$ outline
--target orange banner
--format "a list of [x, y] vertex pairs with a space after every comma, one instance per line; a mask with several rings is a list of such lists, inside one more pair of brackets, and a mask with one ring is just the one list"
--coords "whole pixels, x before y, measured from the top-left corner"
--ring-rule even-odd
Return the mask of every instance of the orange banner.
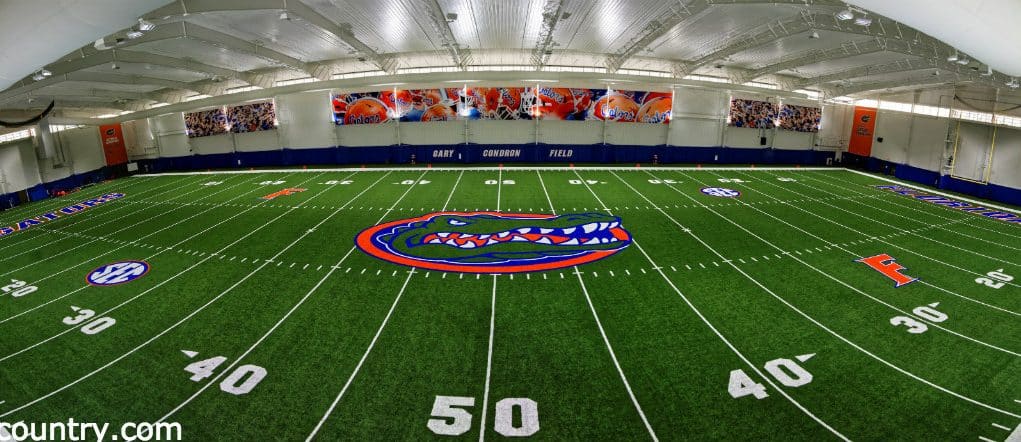
[[877, 114], [877, 109], [855, 106], [848, 151], [853, 154], [867, 157], [871, 155], [875, 127]]
[[121, 125], [119, 124], [103, 125], [99, 127], [102, 143], [107, 166], [123, 164], [128, 162], [125, 143]]

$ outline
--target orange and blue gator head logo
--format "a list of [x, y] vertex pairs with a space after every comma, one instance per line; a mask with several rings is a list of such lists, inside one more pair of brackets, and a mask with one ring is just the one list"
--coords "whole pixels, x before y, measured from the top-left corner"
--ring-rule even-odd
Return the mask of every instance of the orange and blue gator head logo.
[[558, 216], [545, 214], [516, 214], [492, 212], [437, 212], [413, 218], [398, 220], [377, 225], [360, 232], [355, 239], [357, 247], [369, 255], [392, 263], [424, 269], [452, 272], [498, 274], [546, 271], [584, 264], [608, 257], [626, 248], [631, 242], [631, 235], [622, 227], [620, 218], [598, 213], [567, 214]]

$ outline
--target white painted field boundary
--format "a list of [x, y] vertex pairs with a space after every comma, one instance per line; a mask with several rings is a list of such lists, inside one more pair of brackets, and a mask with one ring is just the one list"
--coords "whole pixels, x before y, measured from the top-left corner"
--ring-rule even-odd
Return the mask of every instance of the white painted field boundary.
[[917, 185], [873, 174], [852, 169], [844, 169], [844, 170], [876, 179], [900, 185], [929, 193], [967, 202], [981, 206], [1000, 210], [1016, 214], [1021, 216], [1021, 210], [988, 203], [958, 195], [942, 192]]
[[596, 171], [610, 171], [643, 170], [647, 168], [652, 168], [656, 170], [674, 170], [695, 171], [699, 170], [746, 171], [764, 170], [781, 171], [838, 171], [844, 169], [829, 167], [705, 167], [679, 167], [645, 166], [641, 167], [627, 166], [592, 166], [523, 166], [519, 167], [511, 166], [491, 166], [489, 167], [396, 167], [338, 168], [306, 169], [268, 169], [213, 171], [173, 172], [154, 174], [146, 174], [134, 175], [135, 178], [188, 175], [210, 175], [233, 174], [313, 172], [391, 172], [452, 171], [496, 171], [500, 170], [515, 171], [571, 171], [576, 169]]

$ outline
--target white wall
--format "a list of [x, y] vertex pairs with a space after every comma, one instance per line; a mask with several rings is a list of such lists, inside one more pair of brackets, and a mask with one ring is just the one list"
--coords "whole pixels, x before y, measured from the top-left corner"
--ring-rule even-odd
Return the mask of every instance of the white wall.
[[[907, 152], [911, 137], [912, 115], [907, 113], [882, 110], [878, 112], [872, 150], [872, 156], [884, 160], [902, 164], [907, 162]], [[880, 137], [883, 141], [879, 142]]]
[[523, 144], [536, 142], [536, 121], [523, 120], [515, 121], [475, 120], [468, 122], [468, 139], [470, 143], [485, 144]]
[[400, 144], [415, 145], [465, 144], [466, 140], [467, 127], [464, 121], [438, 121], [432, 122], [398, 123], [394, 126], [398, 126]]
[[292, 149], [332, 147], [338, 145], [338, 130], [331, 121], [332, 111], [329, 94], [324, 91], [312, 91], [298, 94], [283, 95], [276, 97], [276, 111], [279, 124], [278, 128], [281, 146]]
[[0, 194], [17, 192], [34, 186], [40, 183], [41, 179], [36, 161], [34, 147], [30, 138], [16, 142], [0, 146], [0, 165], [5, 183], [4, 188], [0, 190]]
[[183, 113], [178, 112], [174, 113], [162, 115], [153, 118], [154, 133], [161, 157], [173, 157], [188, 156], [192, 154], [192, 150], [189, 141], [184, 121]]
[[1012, 129], [999, 128], [997, 132], [996, 142], [992, 162], [993, 166], [990, 178], [990, 182], [996, 184], [1011, 187], [1017, 189], [1021, 189], [1021, 131]]

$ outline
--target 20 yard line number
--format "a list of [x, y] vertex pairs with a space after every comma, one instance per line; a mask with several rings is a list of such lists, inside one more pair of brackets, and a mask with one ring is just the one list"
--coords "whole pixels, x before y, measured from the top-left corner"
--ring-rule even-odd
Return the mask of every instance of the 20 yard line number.
[[[540, 428], [537, 403], [529, 398], [505, 398], [495, 403], [494, 424], [493, 430], [506, 437], [529, 437], [538, 432]], [[475, 397], [445, 396], [436, 396], [431, 413], [432, 419], [428, 419], [427, 426], [434, 434], [446, 436], [457, 436], [465, 434], [471, 429], [473, 416], [465, 407], [475, 407]], [[515, 426], [515, 418], [518, 414], [521, 418]]]
[[[778, 358], [765, 363], [764, 368], [772, 377], [785, 386], [795, 388], [810, 384], [814, 376], [793, 360], [785, 358]], [[756, 382], [741, 369], [731, 370], [728, 385], [728, 393], [735, 399], [751, 395], [760, 400], [768, 397], [765, 386]], [[804, 362], [812, 358], [814, 354], [796, 356], [799, 362]]]
[[10, 284], [0, 287], [0, 295], [9, 294], [15, 298], [21, 297], [33, 293], [38, 290], [38, 286], [27, 285], [26, 281], [12, 279]]
[[1004, 274], [1004, 269], [997, 269], [997, 270], [988, 272], [987, 274], [988, 278], [982, 277], [975, 279], [975, 283], [996, 289], [1002, 288], [1007, 283], [1013, 281], [1014, 277], [1005, 273]]

